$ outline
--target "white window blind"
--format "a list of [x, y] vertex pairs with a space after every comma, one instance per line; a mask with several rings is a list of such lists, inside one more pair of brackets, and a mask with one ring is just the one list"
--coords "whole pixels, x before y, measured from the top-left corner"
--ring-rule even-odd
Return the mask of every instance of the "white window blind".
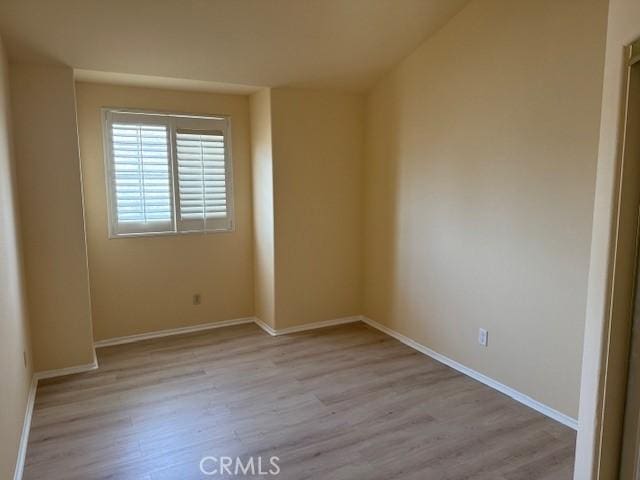
[[114, 123], [111, 128], [113, 158], [112, 181], [115, 192], [115, 213], [117, 222], [124, 230], [141, 231], [165, 230], [171, 225], [172, 209], [169, 168], [168, 140], [167, 127], [160, 125], [149, 125], [129, 123], [122, 124]]
[[222, 131], [205, 131], [178, 129], [176, 133], [176, 150], [177, 154], [179, 199], [180, 209], [179, 213], [180, 221], [185, 229], [209, 228], [213, 225], [224, 225], [228, 216], [227, 205], [226, 180], [227, 175], [225, 161], [225, 138]]
[[104, 128], [107, 183], [111, 236], [135, 235], [140, 234], [227, 231], [232, 230], [232, 175], [227, 133], [228, 118], [198, 117], [104, 110]]

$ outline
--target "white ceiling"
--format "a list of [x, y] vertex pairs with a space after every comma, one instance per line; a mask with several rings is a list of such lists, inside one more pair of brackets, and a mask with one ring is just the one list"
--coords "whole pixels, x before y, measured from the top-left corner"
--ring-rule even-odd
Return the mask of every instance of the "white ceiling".
[[98, 80], [102, 71], [250, 86], [280, 86], [325, 87], [359, 91], [367, 89], [387, 70], [407, 55], [459, 11], [469, 0], [0, 0], [0, 32], [12, 61], [60, 63], [85, 71], [82, 75]]

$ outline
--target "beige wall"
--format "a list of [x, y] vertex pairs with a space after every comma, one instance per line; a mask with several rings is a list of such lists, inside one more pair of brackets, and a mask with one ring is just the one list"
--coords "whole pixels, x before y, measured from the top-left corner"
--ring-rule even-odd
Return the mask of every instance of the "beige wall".
[[0, 286], [0, 398], [0, 478], [9, 479], [13, 477], [24, 419], [32, 373], [29, 333], [25, 301], [21, 254], [19, 243], [18, 209], [16, 202], [15, 165], [13, 160], [11, 144], [8, 65], [1, 41], [0, 42]]
[[[253, 312], [253, 271], [249, 118], [249, 102], [247, 96], [240, 96], [77, 83], [78, 120], [83, 177], [93, 321], [96, 340], [251, 316]], [[231, 116], [234, 183], [235, 231], [230, 233], [142, 237], [109, 239], [108, 234], [101, 117], [100, 108], [108, 106], [202, 114], [223, 114]], [[192, 305], [192, 299], [195, 293], [201, 294], [201, 305]]]
[[[618, 465], [624, 390], [626, 381], [624, 377], [628, 339], [629, 317], [623, 308], [614, 318], [610, 316], [614, 243], [618, 237], [615, 229], [619, 206], [618, 202], [622, 130], [624, 73], [624, 47], [640, 37], [640, 3], [636, 0], [610, 0], [599, 147], [588, 292], [580, 405], [580, 428], [577, 441], [575, 478], [581, 480], [615, 478]], [[605, 421], [602, 419], [605, 390], [608, 401]]]
[[39, 371], [88, 364], [94, 362], [86, 253], [76, 119], [73, 73], [70, 68], [62, 67], [13, 64], [11, 68], [11, 88], [17, 162], [18, 188], [29, 314], [31, 325], [35, 370]]
[[255, 315], [273, 328], [275, 325], [275, 272], [274, 233], [273, 168], [271, 118], [271, 89], [264, 89], [250, 96], [251, 138], [253, 210], [254, 242], [254, 289]]
[[[476, 0], [383, 79], [369, 97], [366, 161], [366, 201], [365, 314], [440, 353], [505, 384], [575, 418], [577, 414], [597, 145], [607, 0], [526, 0]], [[478, 327], [489, 329], [489, 347], [483, 349], [477, 342]]]
[[271, 104], [273, 145], [275, 232], [276, 327], [279, 328], [361, 314], [362, 178], [363, 96], [323, 91], [278, 88], [272, 90]]

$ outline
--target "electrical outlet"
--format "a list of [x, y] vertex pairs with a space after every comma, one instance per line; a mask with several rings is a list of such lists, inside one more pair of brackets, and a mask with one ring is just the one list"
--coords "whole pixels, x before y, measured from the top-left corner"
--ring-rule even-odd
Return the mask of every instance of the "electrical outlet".
[[486, 329], [480, 328], [479, 330], [478, 339], [478, 343], [482, 346], [487, 347], [488, 345], [488, 332]]
[[198, 293], [193, 295], [193, 305], [200, 305], [201, 303], [201, 295]]

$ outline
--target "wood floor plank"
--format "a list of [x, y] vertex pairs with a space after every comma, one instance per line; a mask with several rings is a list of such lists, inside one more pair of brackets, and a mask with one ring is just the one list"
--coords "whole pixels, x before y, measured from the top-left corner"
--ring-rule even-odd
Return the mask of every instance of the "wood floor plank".
[[248, 324], [98, 349], [99, 370], [40, 382], [38, 387], [24, 473], [24, 480], [96, 480], [100, 479], [181, 480], [212, 478], [268, 478], [263, 476], [221, 474], [206, 478], [198, 469], [203, 456], [238, 456], [244, 461], [259, 455], [266, 464], [271, 456], [280, 457], [280, 479], [455, 480], [568, 480], [572, 478], [575, 432], [493, 390], [437, 362], [364, 325], [352, 324], [272, 338], [254, 325]]

